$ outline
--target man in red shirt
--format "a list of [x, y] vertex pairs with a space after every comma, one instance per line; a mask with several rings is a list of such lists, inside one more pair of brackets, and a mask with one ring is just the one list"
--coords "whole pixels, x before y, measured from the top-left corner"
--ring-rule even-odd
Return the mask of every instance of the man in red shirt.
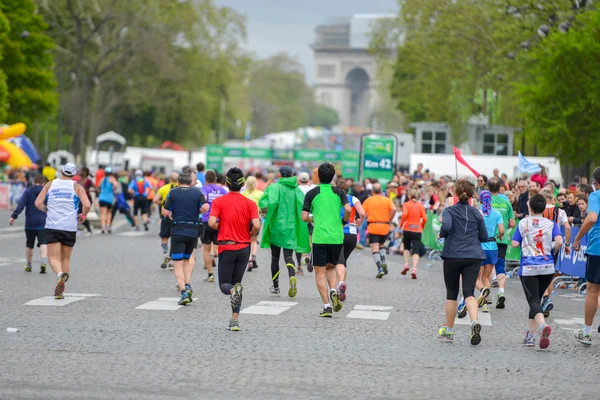
[[256, 203], [240, 194], [241, 189], [245, 183], [244, 173], [238, 168], [232, 168], [227, 173], [225, 182], [229, 189], [229, 193], [217, 198], [213, 201], [208, 223], [210, 227], [218, 231], [217, 241], [219, 256], [219, 262], [218, 275], [220, 288], [223, 294], [230, 295], [232, 314], [228, 330], [239, 331], [238, 317], [241, 308], [243, 287], [241, 283], [250, 255], [251, 236], [257, 235], [260, 229], [260, 222]]

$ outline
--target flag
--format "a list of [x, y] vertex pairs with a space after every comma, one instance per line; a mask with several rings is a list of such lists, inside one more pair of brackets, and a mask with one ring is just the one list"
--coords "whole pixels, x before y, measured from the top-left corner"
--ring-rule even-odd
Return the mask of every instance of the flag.
[[541, 168], [539, 164], [530, 162], [519, 152], [518, 153], [519, 165], [519, 169], [521, 172], [525, 172], [529, 174], [533, 174], [541, 172]]
[[479, 176], [480, 174], [466, 162], [462, 155], [461, 151], [458, 148], [454, 147], [454, 152], [457, 162], [463, 165], [469, 169], [475, 176]]

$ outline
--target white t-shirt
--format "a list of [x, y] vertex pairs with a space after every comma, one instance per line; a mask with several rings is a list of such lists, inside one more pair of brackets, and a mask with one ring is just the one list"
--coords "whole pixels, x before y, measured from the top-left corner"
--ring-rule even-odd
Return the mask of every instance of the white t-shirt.
[[302, 190], [302, 192], [306, 195], [308, 191], [309, 191], [315, 187], [314, 185], [301, 185], [297, 186]]
[[[567, 221], [568, 223], [568, 218], [565, 211], [562, 209], [558, 208], [559, 214], [556, 222], [559, 227], [563, 226]], [[546, 209], [553, 209], [556, 207], [553, 205], [547, 204], [546, 207]]]
[[540, 216], [528, 216], [520, 221], [512, 239], [520, 243], [522, 254], [519, 272], [519, 276], [533, 276], [551, 274], [555, 273], [554, 266], [553, 243], [556, 237], [561, 235], [560, 229], [555, 222]]

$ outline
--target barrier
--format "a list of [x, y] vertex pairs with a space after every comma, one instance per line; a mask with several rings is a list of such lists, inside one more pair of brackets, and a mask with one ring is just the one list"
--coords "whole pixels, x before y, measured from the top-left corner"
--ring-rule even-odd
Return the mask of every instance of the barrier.
[[556, 266], [556, 270], [564, 274], [580, 278], [585, 277], [587, 258], [585, 254], [588, 244], [588, 234], [584, 235], [581, 240], [581, 248], [579, 251], [575, 251], [572, 246], [574, 239], [580, 231], [580, 226], [572, 226], [571, 241], [571, 254], [567, 256], [561, 248]]
[[0, 183], [0, 210], [10, 210], [10, 184], [6, 183]]
[[430, 211], [427, 211], [427, 222], [422, 235], [422, 242], [428, 250], [441, 251], [443, 248], [443, 241], [437, 238], [437, 234], [438, 236], [441, 226], [441, 222], [439, 222], [437, 215]]

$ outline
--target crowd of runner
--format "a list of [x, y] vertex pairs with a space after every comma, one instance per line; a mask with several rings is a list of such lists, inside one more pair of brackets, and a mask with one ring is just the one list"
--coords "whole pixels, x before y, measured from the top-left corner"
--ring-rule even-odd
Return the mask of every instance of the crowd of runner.
[[[32, 272], [32, 256], [36, 239], [41, 255], [40, 273], [45, 273], [48, 263], [57, 276], [55, 297], [61, 300], [70, 274], [70, 261], [79, 222], [91, 236], [92, 230], [86, 217], [91, 208], [98, 209], [102, 234], [111, 234], [116, 212], [123, 214], [135, 230], [148, 230], [154, 214], [160, 221], [161, 268], [173, 270], [180, 295], [179, 305], [187, 305], [193, 301], [192, 277], [200, 242], [207, 283], [217, 280], [221, 291], [230, 297], [232, 313], [228, 329], [237, 331], [243, 290], [243, 274], [259, 267], [256, 259], [257, 247], [269, 249], [271, 254], [271, 295], [280, 296], [280, 262], [283, 254], [289, 285], [287, 296], [293, 299], [299, 291], [296, 275], [314, 271], [316, 284], [322, 303], [321, 317], [330, 317], [341, 310], [348, 294], [347, 265], [353, 250], [369, 246], [378, 280], [389, 273], [387, 255], [394, 249], [403, 255], [405, 264], [400, 274], [416, 279], [419, 260], [426, 252], [421, 236], [429, 218], [438, 218], [441, 224], [439, 239], [445, 241], [442, 252], [446, 299], [446, 322], [439, 330], [439, 337], [446, 342], [454, 341], [454, 320], [469, 315], [471, 322], [470, 343], [475, 346], [481, 342], [481, 326], [478, 320], [479, 309], [486, 314], [493, 303], [491, 289], [496, 286], [495, 308], [506, 309], [506, 255], [509, 247], [520, 247], [522, 256], [518, 271], [529, 307], [527, 330], [522, 343], [528, 347], [548, 348], [552, 329], [545, 321], [554, 307], [550, 297], [558, 251], [570, 254], [570, 243], [579, 252], [582, 236], [589, 233], [587, 256], [585, 326], [574, 335], [582, 344], [591, 345], [591, 327], [597, 307], [600, 281], [600, 191], [600, 169], [594, 170], [592, 186], [583, 177], [564, 188], [547, 178], [545, 170], [528, 178], [510, 181], [496, 169], [491, 177], [478, 175], [476, 184], [464, 179], [452, 180], [449, 176], [436, 177], [420, 165], [413, 173], [397, 172], [388, 183], [367, 178], [359, 182], [337, 176], [333, 164], [323, 163], [310, 174], [283, 165], [275, 174], [247, 174], [233, 167], [224, 176], [199, 164], [194, 169], [187, 167], [166, 177], [149, 171], [113, 171], [110, 167], [100, 168], [93, 177], [87, 168], [68, 163], [56, 175], [36, 173], [22, 192], [10, 219], [10, 225], [25, 211], [27, 271]], [[582, 225], [578, 235], [571, 241], [571, 225]], [[218, 266], [217, 279], [213, 271]]]

